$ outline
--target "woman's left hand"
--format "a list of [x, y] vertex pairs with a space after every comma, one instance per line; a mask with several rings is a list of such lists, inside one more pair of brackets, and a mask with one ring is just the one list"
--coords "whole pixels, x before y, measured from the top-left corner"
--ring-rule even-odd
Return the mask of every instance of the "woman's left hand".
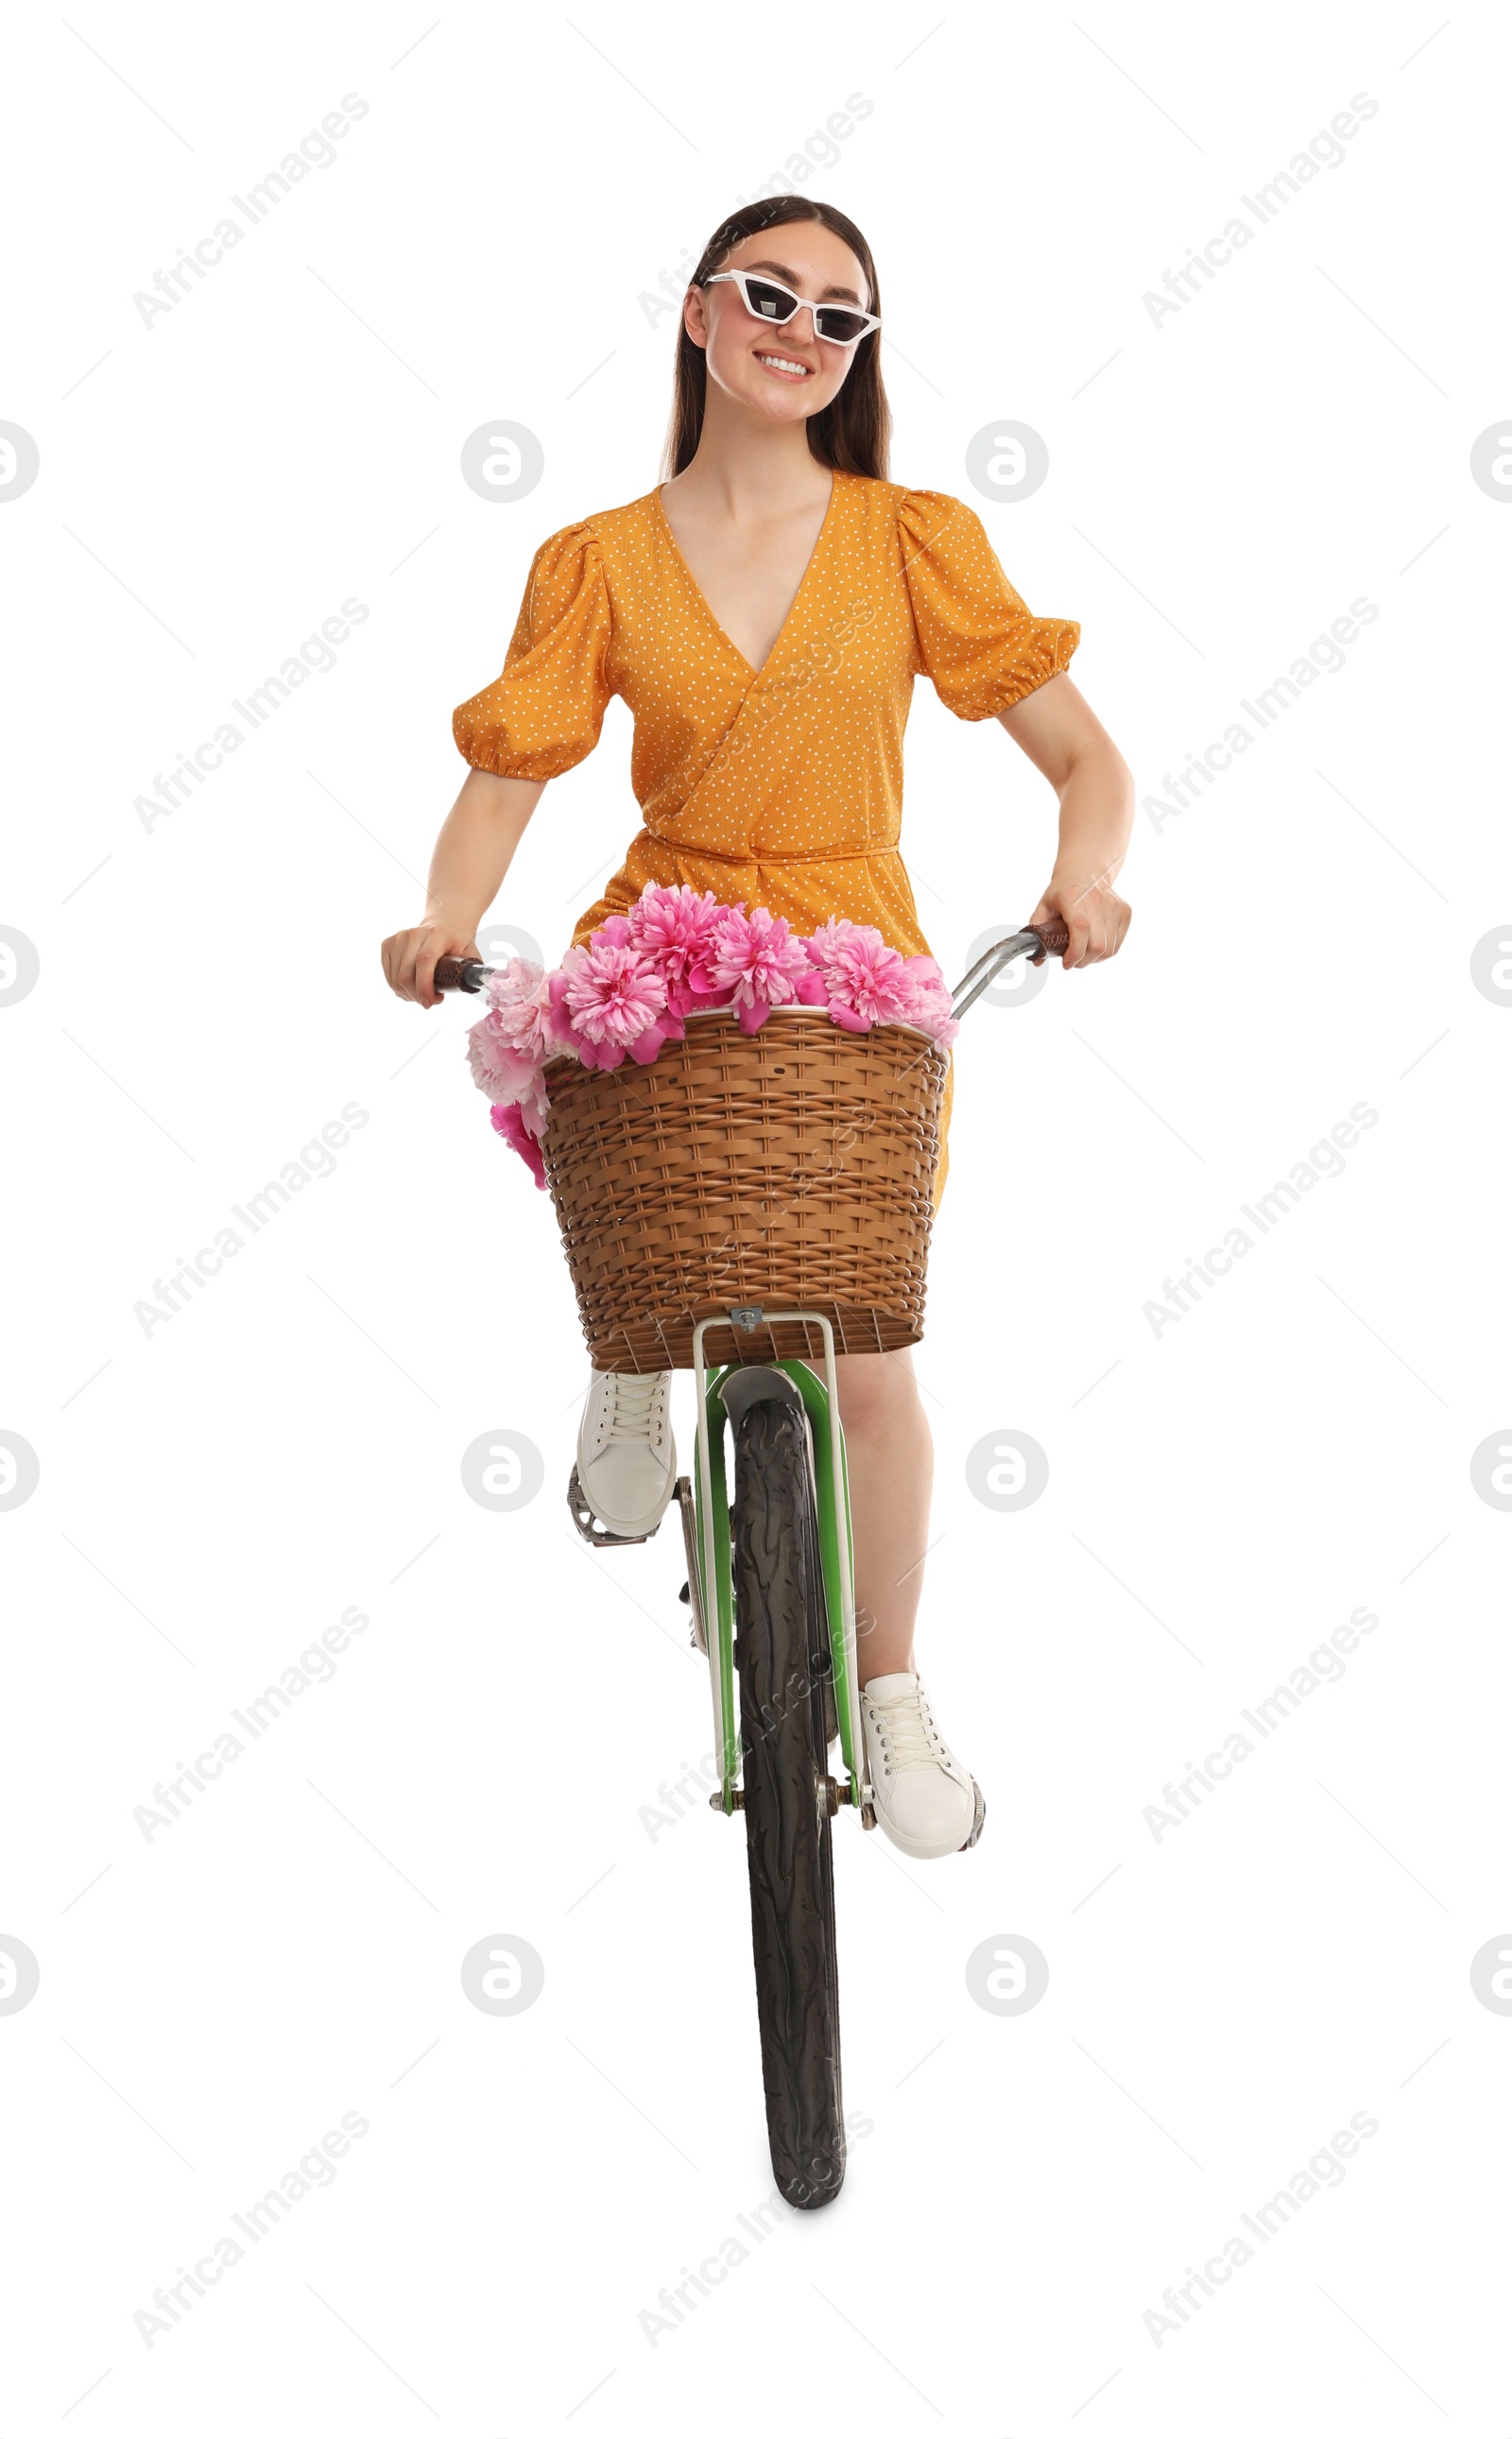
[[1060, 960], [1067, 970], [1110, 958], [1118, 952], [1131, 919], [1131, 910], [1106, 876], [1065, 875], [1056, 872], [1029, 920], [1033, 926], [1058, 917], [1066, 926], [1071, 937]]

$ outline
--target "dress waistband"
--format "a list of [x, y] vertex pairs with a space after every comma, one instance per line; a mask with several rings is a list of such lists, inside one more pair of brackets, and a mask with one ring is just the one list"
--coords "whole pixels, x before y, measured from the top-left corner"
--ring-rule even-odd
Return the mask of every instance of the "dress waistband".
[[900, 851], [896, 846], [846, 852], [820, 848], [807, 852], [751, 851], [744, 854], [733, 854], [691, 845], [666, 834], [646, 829], [645, 837], [690, 859], [721, 863], [737, 866], [788, 864], [868, 863], [889, 857], [897, 859]]

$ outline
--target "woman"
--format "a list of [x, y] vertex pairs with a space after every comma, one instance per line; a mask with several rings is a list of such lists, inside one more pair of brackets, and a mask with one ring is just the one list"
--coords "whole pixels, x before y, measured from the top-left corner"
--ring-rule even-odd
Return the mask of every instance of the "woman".
[[[383, 943], [384, 972], [398, 995], [432, 1007], [439, 956], [477, 954], [474, 937], [545, 785], [594, 748], [610, 696], [620, 694], [635, 717], [631, 779], [644, 822], [622, 868], [575, 927], [578, 943], [654, 881], [768, 908], [806, 934], [834, 916], [871, 925], [905, 954], [927, 950], [898, 846], [903, 732], [915, 675], [928, 674], [947, 706], [967, 721], [995, 717], [1058, 792], [1061, 814], [1056, 865], [1031, 921], [1058, 916], [1068, 926], [1067, 968], [1113, 955], [1130, 917], [1113, 887], [1132, 822], [1132, 778], [1112, 743], [1064, 671], [1080, 634], [1075, 622], [1034, 618], [1005, 578], [976, 515], [950, 496], [890, 484], [876, 268], [861, 231], [832, 207], [792, 195], [744, 206], [710, 240], [685, 297], [667, 483], [627, 506], [565, 527], [537, 551], [502, 677], [456, 711], [454, 735], [471, 769], [436, 842], [423, 922]], [[838, 1365], [854, 1520], [859, 1671], [878, 1817], [893, 1843], [913, 1858], [943, 1857], [974, 1835], [972, 1779], [942, 1736], [917, 1672], [913, 1638], [927, 1540], [933, 1450], [909, 1352], [843, 1356]], [[593, 1372], [579, 1437], [578, 1470], [588, 1504], [612, 1531], [644, 1533], [666, 1510], [677, 1467], [667, 1412], [669, 1377]]]

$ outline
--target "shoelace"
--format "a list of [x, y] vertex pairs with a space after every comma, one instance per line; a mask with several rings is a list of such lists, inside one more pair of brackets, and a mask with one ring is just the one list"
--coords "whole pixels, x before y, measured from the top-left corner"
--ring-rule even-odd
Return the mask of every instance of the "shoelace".
[[613, 1406], [607, 1435], [610, 1439], [647, 1440], [650, 1434], [653, 1405], [661, 1377], [653, 1373], [642, 1375], [611, 1374], [614, 1382]]
[[921, 1697], [903, 1695], [883, 1702], [868, 1697], [867, 1703], [883, 1742], [889, 1767], [896, 1772], [925, 1766], [938, 1766], [940, 1757], [932, 1742], [930, 1730], [925, 1721]]

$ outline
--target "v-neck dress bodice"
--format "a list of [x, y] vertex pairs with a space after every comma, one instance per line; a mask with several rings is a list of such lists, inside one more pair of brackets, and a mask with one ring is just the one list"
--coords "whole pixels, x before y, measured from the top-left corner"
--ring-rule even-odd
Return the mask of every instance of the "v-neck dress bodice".
[[773, 659], [799, 608], [811, 570], [820, 559], [830, 526], [838, 477], [832, 473], [830, 494], [823, 520], [783, 624], [760, 668], [749, 661], [718, 619], [673, 531], [659, 490], [648, 495], [671, 544], [672, 553], [685, 579], [685, 589], [703, 612], [716, 638], [737, 657], [754, 681], [763, 674]]
[[947, 707], [965, 721], [983, 721], [1014, 704], [1067, 666], [1080, 637], [1076, 621], [1034, 616], [1006, 579], [975, 511], [951, 496], [835, 472], [829, 507], [796, 596], [765, 665], [756, 671], [719, 625], [672, 535], [658, 491], [561, 528], [536, 551], [502, 675], [454, 712], [454, 737], [468, 763], [507, 776], [546, 781], [575, 767], [596, 744], [609, 700], [618, 695], [633, 716], [631, 780], [644, 824], [605, 893], [577, 922], [574, 941], [633, 902], [648, 881], [713, 890], [721, 900], [765, 906], [806, 934], [834, 916], [871, 924], [906, 955], [928, 951], [900, 853], [904, 733], [916, 677], [928, 676]]

